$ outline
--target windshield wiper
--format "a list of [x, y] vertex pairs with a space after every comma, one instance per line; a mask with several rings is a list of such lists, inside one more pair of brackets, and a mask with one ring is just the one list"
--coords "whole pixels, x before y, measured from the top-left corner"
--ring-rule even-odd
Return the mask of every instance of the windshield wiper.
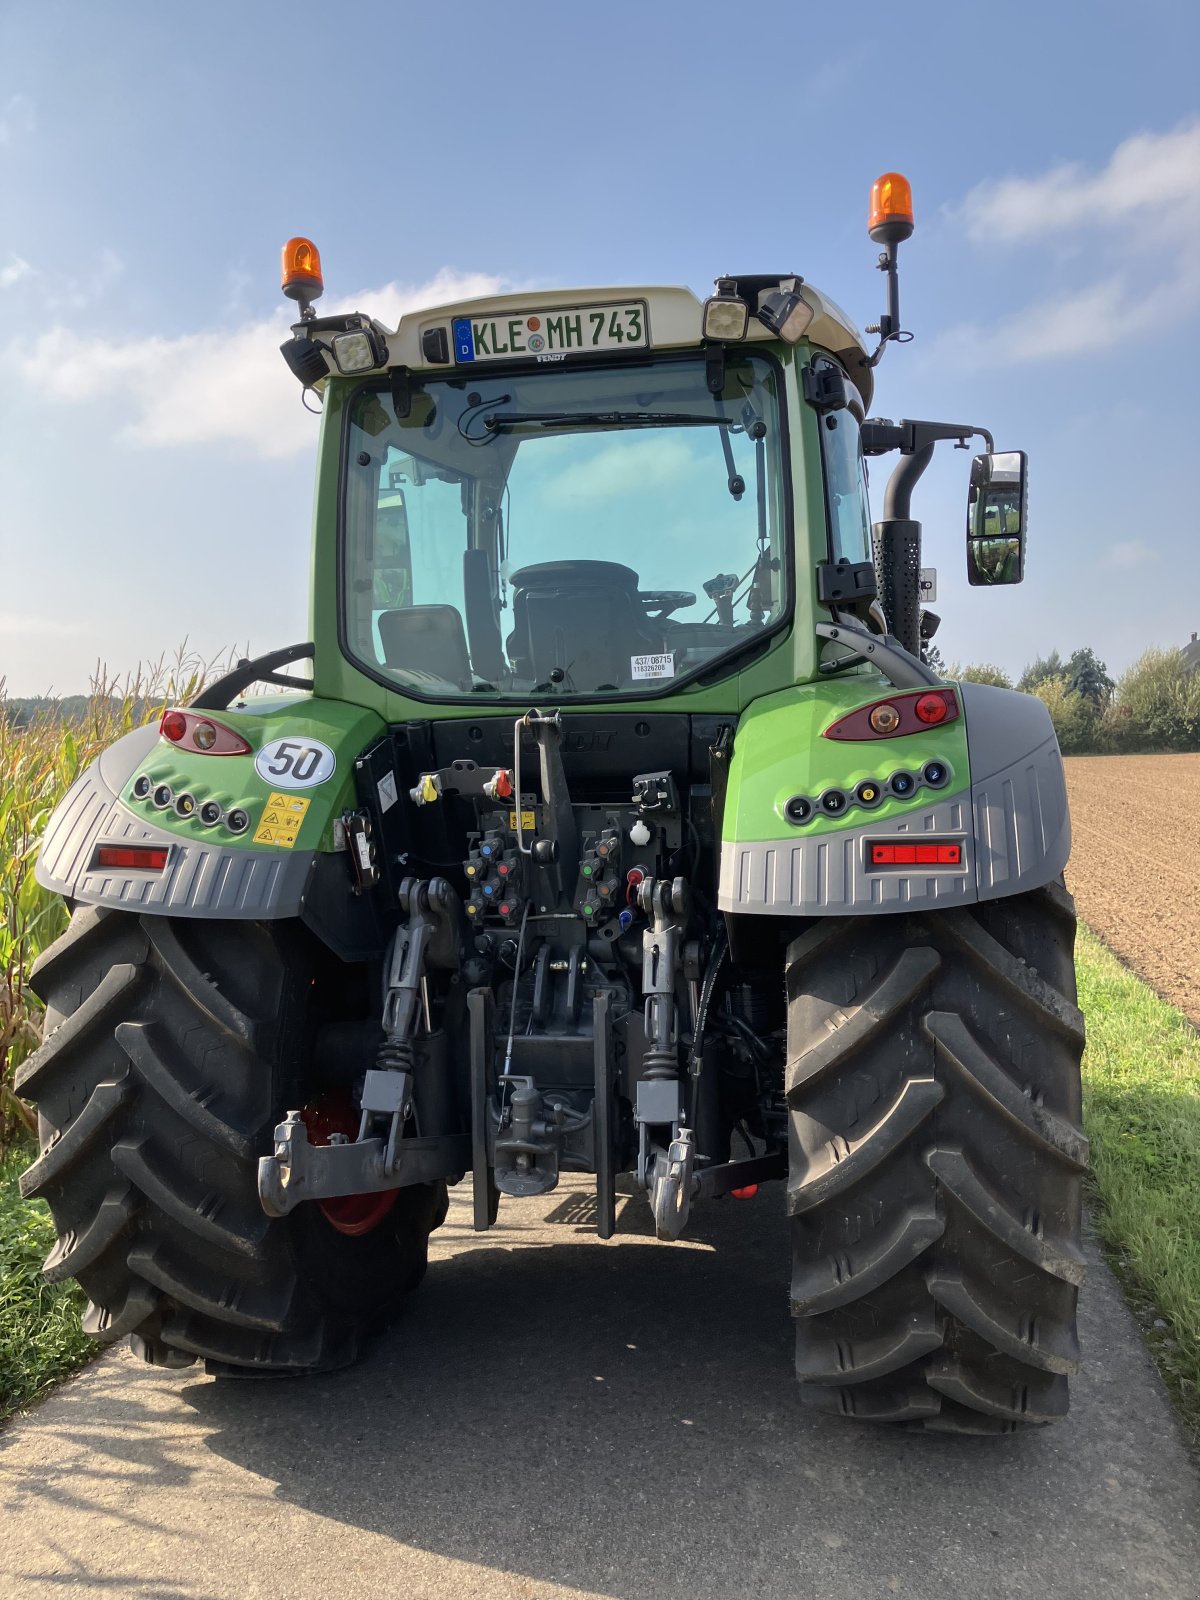
[[716, 426], [741, 432], [742, 425], [730, 418], [680, 413], [637, 411], [545, 412], [493, 413], [483, 418], [484, 427], [490, 432], [504, 431], [527, 424], [542, 427], [558, 427], [576, 424], [639, 427], [696, 426]]

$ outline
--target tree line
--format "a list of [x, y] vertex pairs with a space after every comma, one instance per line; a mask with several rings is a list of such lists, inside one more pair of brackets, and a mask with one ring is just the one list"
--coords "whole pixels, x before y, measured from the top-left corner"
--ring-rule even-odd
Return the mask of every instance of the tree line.
[[1200, 670], [1190, 667], [1179, 649], [1149, 648], [1114, 682], [1105, 664], [1089, 646], [1077, 650], [1064, 660], [1056, 649], [1030, 662], [1015, 681], [1001, 668], [988, 664], [946, 665], [935, 645], [927, 651], [927, 663], [944, 677], [1012, 688], [1038, 696], [1047, 706], [1064, 755], [1200, 751]]

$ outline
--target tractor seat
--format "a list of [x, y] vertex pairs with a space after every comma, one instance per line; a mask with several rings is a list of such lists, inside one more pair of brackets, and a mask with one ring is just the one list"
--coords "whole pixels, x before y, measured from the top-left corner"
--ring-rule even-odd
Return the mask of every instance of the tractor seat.
[[651, 622], [638, 596], [638, 576], [632, 569], [614, 562], [580, 560], [540, 563], [519, 569], [509, 579], [513, 594], [513, 628], [507, 640], [507, 653], [517, 677], [543, 683], [556, 668], [565, 674], [564, 686], [587, 692], [606, 686], [620, 687], [631, 682], [631, 656], [663, 652], [662, 627]]
[[433, 675], [461, 688], [470, 688], [473, 680], [462, 618], [455, 607], [443, 603], [399, 608], [382, 612], [377, 619], [385, 666], [398, 670], [419, 672], [424, 676]]

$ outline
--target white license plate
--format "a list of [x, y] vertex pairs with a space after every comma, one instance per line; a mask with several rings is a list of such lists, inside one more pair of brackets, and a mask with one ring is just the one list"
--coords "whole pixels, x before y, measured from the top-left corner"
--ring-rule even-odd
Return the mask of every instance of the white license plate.
[[561, 360], [568, 356], [649, 346], [645, 303], [631, 303], [529, 312], [506, 317], [460, 318], [453, 321], [454, 356], [458, 363], [500, 359]]

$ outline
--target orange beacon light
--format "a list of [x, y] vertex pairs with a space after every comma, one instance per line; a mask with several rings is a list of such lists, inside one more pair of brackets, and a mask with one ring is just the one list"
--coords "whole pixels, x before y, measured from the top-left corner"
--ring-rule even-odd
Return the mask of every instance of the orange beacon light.
[[288, 239], [282, 250], [282, 290], [286, 297], [299, 301], [303, 307], [321, 297], [324, 288], [319, 250], [311, 241], [301, 236]]
[[868, 229], [872, 240], [880, 244], [896, 244], [910, 237], [914, 230], [912, 192], [910, 182], [901, 174], [893, 172], [884, 174], [873, 183], [871, 191]]

